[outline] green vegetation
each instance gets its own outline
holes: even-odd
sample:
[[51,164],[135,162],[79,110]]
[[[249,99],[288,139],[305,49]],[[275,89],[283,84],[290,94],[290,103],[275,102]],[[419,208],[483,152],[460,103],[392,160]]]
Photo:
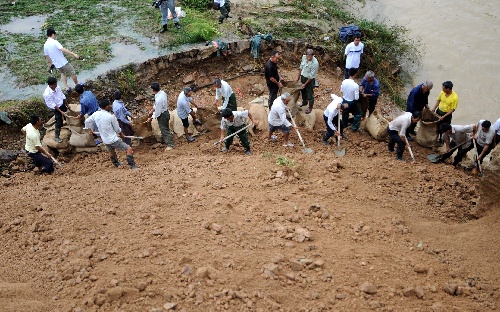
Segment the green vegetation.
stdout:
[[277,165],[285,166],[288,167],[292,167],[296,164],[294,160],[290,159],[287,157],[281,155],[277,155],[276,164]]
[[42,99],[38,98],[31,99],[20,101],[5,101],[0,104],[0,111],[4,111],[9,112],[9,117],[13,122],[13,123],[19,127],[26,125],[30,121],[30,116],[35,114],[40,116],[44,120],[46,121],[47,117],[53,114],[47,107]]

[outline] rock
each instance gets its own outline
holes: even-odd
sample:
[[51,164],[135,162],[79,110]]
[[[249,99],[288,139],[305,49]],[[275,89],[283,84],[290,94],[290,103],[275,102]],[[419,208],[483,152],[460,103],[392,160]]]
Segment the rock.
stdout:
[[317,260],[313,262],[313,266],[316,268],[323,268],[325,263],[323,260],[319,259],[320,260]]
[[297,279],[294,273],[292,272],[290,272],[285,275],[285,277],[289,280],[294,281],[298,280]]
[[202,224],[202,226],[206,229],[210,229],[210,223],[208,221],[204,221]]
[[109,209],[108,209],[107,213],[112,215],[116,215],[116,208],[112,207]]
[[222,226],[218,225],[220,224],[213,223],[210,225],[210,229],[214,231],[216,234],[220,234],[222,230]]
[[290,268],[294,271],[299,271],[303,270],[304,267],[302,263],[294,260],[290,260],[289,262]]
[[159,229],[155,229],[150,233],[154,236],[159,236],[163,235],[163,232]]
[[0,160],[2,161],[9,162],[14,160],[17,158],[18,152],[16,151],[0,148]]
[[446,284],[443,288],[444,291],[450,295],[456,295],[456,290],[457,292],[458,286],[455,284]]
[[300,228],[295,229],[295,240],[299,242],[304,242],[305,240],[309,240],[311,239],[311,235],[310,231],[304,228],[298,227]]
[[360,290],[368,294],[375,294],[377,293],[377,289],[374,285],[369,282],[365,281],[359,288]]
[[198,268],[196,272],[196,276],[201,278],[205,278],[209,277],[209,271],[208,267],[201,267],[199,268]]
[[423,274],[428,274],[426,273],[430,270],[428,268],[422,265],[415,265],[414,270],[416,273]]
[[282,178],[283,176],[283,171],[280,170],[276,172],[276,174],[275,178]]
[[263,266],[264,272],[268,271],[275,275],[277,275],[279,272],[279,268],[277,264],[272,263],[268,263]]
[[195,80],[195,78],[193,74],[190,74],[186,76],[183,79],[183,83],[186,84],[193,83]]
[[143,291],[147,288],[148,284],[147,282],[143,281],[139,282],[136,286],[136,287],[139,291]]
[[182,273],[185,275],[190,275],[192,272],[192,267],[188,265],[187,265],[183,267]]
[[343,300],[343,299],[347,298],[347,294],[343,293],[339,293],[335,295],[335,298],[339,300]]
[[178,303],[165,303],[163,306],[164,309],[167,310],[172,310],[176,308],[177,304]]
[[242,67],[243,72],[244,71],[253,71],[254,67],[254,64],[248,64]]
[[377,301],[370,301],[369,304],[372,309],[375,309],[380,308],[383,306]]
[[409,287],[403,290],[403,292],[404,296],[407,297],[411,297],[416,295],[415,290],[413,287]]
[[107,291],[108,298],[108,302],[113,302],[119,300],[123,295],[123,289],[120,287],[116,287],[111,289]]
[[415,287],[415,294],[417,298],[422,299],[423,299],[424,296],[424,292],[423,287],[419,286]]
[[263,85],[261,84],[254,84],[250,92],[258,96],[262,95],[265,91],[265,89]]

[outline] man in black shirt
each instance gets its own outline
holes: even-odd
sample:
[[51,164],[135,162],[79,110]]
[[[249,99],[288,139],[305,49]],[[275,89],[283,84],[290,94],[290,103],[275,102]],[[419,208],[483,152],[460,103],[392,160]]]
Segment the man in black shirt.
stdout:
[[265,75],[267,86],[269,90],[269,96],[268,105],[269,109],[270,109],[274,101],[277,97],[278,92],[283,86],[281,82],[283,79],[278,72],[278,67],[277,63],[280,59],[280,55],[278,51],[274,51],[271,56],[269,60],[265,63]]

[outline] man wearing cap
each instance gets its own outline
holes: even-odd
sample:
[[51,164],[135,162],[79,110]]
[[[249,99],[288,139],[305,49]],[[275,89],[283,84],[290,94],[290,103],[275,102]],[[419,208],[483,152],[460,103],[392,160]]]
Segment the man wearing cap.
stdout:
[[354,120],[352,124],[352,131],[355,132],[359,130],[362,113],[358,103],[359,97],[359,86],[354,80],[357,74],[357,68],[349,68],[349,78],[344,80],[341,85],[341,90],[343,97],[343,102],[348,104],[349,108],[348,110],[343,110],[342,115],[342,120],[345,128],[348,124],[349,113],[352,113],[354,117]]
[[57,79],[53,77],[49,77],[47,81],[48,86],[46,88],[43,94],[43,96],[46,106],[54,113],[55,119],[55,133],[54,140],[57,144],[63,142],[60,138],[60,132],[63,125],[63,114],[65,117],[67,111],[66,100],[66,96],[62,92],[60,88],[57,83]]
[[342,124],[340,124],[340,129],[337,129],[339,118],[339,113],[343,110],[348,110],[348,104],[342,104],[343,99],[334,94],[331,94],[332,101],[327,107],[324,112],[323,116],[326,126],[326,131],[322,139],[322,143],[326,145],[330,145],[329,138],[333,136],[338,136],[342,135],[343,138],[347,138],[343,132],[343,128],[344,128]]
[[83,85],[79,84],[75,86],[75,90],[80,96],[80,107],[81,105],[80,113],[78,117],[78,118],[83,119],[86,115],[90,116],[99,109],[98,101],[92,92],[88,90],[85,90]]
[[444,141],[446,145],[446,152],[439,158],[439,162],[444,162],[447,158],[451,157],[454,151],[449,151],[458,146],[456,156],[454,157],[453,166],[457,167],[469,150],[470,151],[473,147],[471,140],[471,136],[475,136],[478,129],[477,125],[472,124],[464,126],[458,125],[451,125],[447,123],[443,123],[440,127],[440,130],[443,135]]
[[47,39],[44,45],[44,53],[47,61],[50,67],[50,74],[54,68],[58,70],[61,74],[61,79],[65,88],[68,92],[72,90],[67,83],[67,75],[70,75],[75,84],[75,86],[78,85],[78,79],[75,71],[73,67],[64,56],[63,52],[73,55],[77,60],[79,57],[77,54],[65,48],[56,40],[57,36],[56,31],[52,28],[47,28]]
[[[433,87],[433,81],[428,80],[420,84],[412,89],[407,99],[406,112],[410,112],[412,113],[416,111],[423,111],[424,107],[429,109],[428,102],[428,97]],[[408,129],[407,138],[408,140],[412,140],[409,134],[416,135],[415,128],[416,124],[412,124]]]
[[195,140],[191,135],[190,137],[188,130],[189,125],[188,118],[190,114],[193,119],[193,125],[202,125],[201,121],[197,118],[195,112],[191,108],[190,103],[198,109],[199,108],[192,98],[193,90],[189,87],[187,87],[179,94],[177,104],[177,113],[182,122],[184,129],[185,136],[188,142],[194,142]]
[[387,130],[390,139],[388,144],[388,148],[389,152],[394,152],[394,147],[397,142],[396,157],[397,160],[404,161],[402,157],[404,152],[405,146],[410,146],[406,138],[406,130],[412,123],[416,123],[420,120],[422,115],[421,112],[418,111],[413,113],[406,112],[399,116],[389,123]]
[[478,161],[482,164],[485,157],[491,152],[493,145],[495,137],[495,132],[491,125],[491,122],[487,120],[480,120],[477,126],[478,130],[475,136],[473,134],[473,139],[475,139],[477,144],[476,145],[478,156]]
[[40,138],[40,134],[39,130],[38,130],[42,123],[41,117],[34,115],[30,117],[30,123],[23,127],[20,131],[26,136],[26,140],[25,149],[34,162],[35,166],[39,168],[40,172],[44,172],[50,174],[54,173],[54,168],[53,163],[51,159],[52,157],[43,147]]
[[164,141],[167,146],[166,151],[172,150],[175,146],[172,133],[169,126],[170,115],[168,109],[168,103],[167,94],[162,90],[160,90],[160,86],[158,82],[153,82],[150,87],[155,98],[155,102],[153,110],[150,112],[151,116],[146,122],[151,122],[152,118],[157,118],[159,128],[162,135]]
[[306,114],[308,114],[312,111],[314,104],[314,89],[315,81],[317,73],[319,66],[318,62],[314,55],[314,51],[311,49],[307,49],[306,54],[302,56],[301,65],[300,63],[299,73],[297,77],[297,81],[301,80],[302,86],[301,84],[302,103],[300,107],[308,105],[308,107],[306,110]]
[[[114,95],[114,101],[112,104],[112,108],[113,112],[124,135],[125,136],[133,136],[135,133],[131,121],[127,117],[133,118],[132,116],[125,106],[122,100],[122,96],[120,91],[116,90],[113,95]],[[123,141],[131,147],[131,138],[123,138]]]
[[237,105],[236,98],[229,84],[225,81],[218,78],[214,80],[214,86],[216,90],[215,101],[215,107],[218,108],[218,101],[222,96],[222,105],[221,110],[228,108],[232,111],[237,111]]
[[119,161],[115,150],[126,151],[127,157],[126,155],[127,162],[131,170],[136,170],[134,155],[134,150],[121,139],[125,136],[118,124],[117,120],[110,112],[112,109],[110,102],[104,99],[99,102],[99,106],[101,109],[85,120],[85,128],[89,130],[89,134],[91,136],[96,125],[108,153],[113,164],[116,168],[124,164]]
[[272,106],[268,116],[269,130],[268,141],[276,141],[276,136],[272,135],[274,131],[280,129],[283,134],[283,147],[292,147],[294,146],[289,140],[290,131],[291,127],[295,127],[288,121],[286,117],[286,113],[287,105],[291,99],[291,95],[288,93],[283,93],[280,97],[276,98]]
[[[360,91],[363,97],[367,99],[368,103],[368,118],[374,112],[380,92],[380,84],[373,71],[369,70],[366,73],[360,84]],[[362,109],[362,118],[366,118],[366,105]]]
[[[221,124],[221,140],[230,135],[246,127],[247,126],[245,122],[249,118],[254,126],[256,123],[248,110],[241,111],[232,111],[228,108],[224,108],[221,113],[222,117]],[[248,133],[246,129],[236,134],[240,140],[241,144],[245,150],[246,154],[251,156],[250,143],[248,137]],[[234,136],[225,140],[225,147],[220,151],[227,152],[232,144]]]
[[279,89],[283,87],[282,80],[283,82],[283,77],[279,74],[278,70],[278,66],[277,64],[281,56],[278,51],[273,51],[271,56],[265,65],[265,74],[266,84],[269,91],[268,106],[270,110],[277,96]]

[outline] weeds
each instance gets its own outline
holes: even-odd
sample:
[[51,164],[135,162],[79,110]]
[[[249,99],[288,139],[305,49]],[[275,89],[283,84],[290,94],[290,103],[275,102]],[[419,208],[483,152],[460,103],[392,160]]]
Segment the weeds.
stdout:
[[276,161],[276,165],[279,165],[288,167],[292,167],[296,164],[294,160],[290,159],[287,157],[280,155],[278,155]]

